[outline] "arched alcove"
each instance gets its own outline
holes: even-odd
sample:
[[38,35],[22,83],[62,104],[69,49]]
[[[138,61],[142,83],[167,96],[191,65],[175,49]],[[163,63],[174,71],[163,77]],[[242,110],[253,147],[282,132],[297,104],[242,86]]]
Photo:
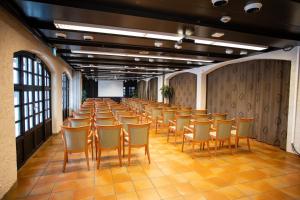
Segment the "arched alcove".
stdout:
[[158,85],[158,78],[156,77],[154,78],[153,78],[149,80],[148,89],[148,99],[152,101],[157,101],[157,97]]
[[147,99],[147,85],[146,81],[142,80],[140,80],[137,84],[137,90],[138,98],[145,99]]

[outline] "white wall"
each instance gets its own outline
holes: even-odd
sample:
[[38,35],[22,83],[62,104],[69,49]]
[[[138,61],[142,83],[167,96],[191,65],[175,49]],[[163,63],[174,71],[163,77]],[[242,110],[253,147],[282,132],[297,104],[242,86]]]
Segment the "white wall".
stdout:
[[[0,59],[1,57],[0,67],[1,71],[0,76],[0,126],[0,176],[0,199],[10,188],[17,181],[16,149],[15,129],[14,118],[14,100],[13,67],[13,55],[14,53],[22,50],[34,53],[47,65],[51,73],[51,78],[52,118],[52,124],[53,132],[59,132],[62,121],[62,73],[65,72],[72,78],[72,69],[61,59],[52,55],[51,49],[34,36],[16,19],[0,7]],[[71,90],[70,94],[71,100],[73,95]]]
[[286,51],[280,50],[242,58],[225,62],[210,65],[198,68],[191,69],[178,72],[172,73],[165,75],[165,84],[168,85],[171,78],[178,74],[188,72],[193,73],[197,75],[197,94],[196,109],[202,109],[206,108],[206,80],[207,74],[219,68],[224,67],[230,64],[259,59],[271,59],[286,60],[291,61],[290,85],[289,100],[288,128],[287,133],[287,143],[286,148],[288,152],[292,152],[291,142],[294,142],[297,150],[300,151],[300,123],[295,123],[300,121],[300,81],[299,77],[300,59],[300,47],[296,47],[290,51]]
[[[82,76],[81,72],[75,71],[73,73],[72,83],[73,87],[72,90],[73,92],[72,111],[78,110],[79,109],[81,104],[82,90]],[[70,104],[71,106],[71,101]]]

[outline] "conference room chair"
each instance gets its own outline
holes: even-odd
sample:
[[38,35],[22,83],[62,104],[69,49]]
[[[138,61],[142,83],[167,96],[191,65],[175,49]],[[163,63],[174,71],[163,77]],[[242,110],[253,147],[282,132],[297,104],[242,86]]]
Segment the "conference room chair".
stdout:
[[100,126],[109,125],[113,125],[117,123],[116,119],[114,117],[110,116],[111,117],[99,117],[95,118],[95,126],[97,126],[102,125]]
[[190,121],[191,117],[190,115],[177,115],[175,118],[175,120],[169,120],[169,126],[167,138],[167,142],[169,142],[169,137],[171,133],[173,133],[175,137],[175,144],[177,144],[177,137],[178,135],[182,135],[184,131],[184,126],[188,126],[190,125]]
[[227,114],[228,113],[214,113],[212,114],[213,126],[216,127],[218,119],[219,120],[226,120]]
[[162,116],[157,120],[158,126],[168,126],[169,124],[170,119],[171,120],[174,120],[175,118],[175,111],[171,110],[163,110],[162,112]]
[[122,166],[121,149],[121,133],[122,125],[110,125],[100,126],[96,125],[97,140],[96,147],[98,156],[97,159],[97,169],[99,169],[102,151],[109,150],[117,150],[118,154],[119,161],[119,165]]
[[145,123],[147,124],[128,124],[128,131],[125,130],[127,136],[124,137],[123,156],[125,156],[125,149],[124,147],[127,143],[128,149],[128,165],[130,165],[131,157],[131,149],[134,148],[145,148],[145,154],[146,156],[147,154],[149,165],[151,161],[150,160],[149,143],[149,139],[150,123]]
[[150,116],[149,114],[147,118],[147,122],[148,124],[149,120],[153,123],[155,124],[155,133],[157,133],[158,119],[162,117],[162,113],[163,109],[162,108],[154,107],[156,108],[152,108],[150,112]]
[[117,120],[120,120],[120,116],[132,116],[136,115],[134,112],[130,111],[117,111],[115,116]]
[[231,153],[232,153],[231,144],[231,134],[233,122],[233,120],[217,120],[215,131],[211,131],[210,133],[211,137],[215,142],[215,154],[216,156],[218,145],[217,145],[219,141],[219,149],[223,143],[227,141],[228,143],[228,147]]
[[238,147],[239,141],[241,139],[245,139],[247,140],[248,150],[251,151],[250,144],[250,136],[251,136],[253,132],[254,120],[253,118],[239,118],[237,124],[237,129],[231,131],[232,136],[236,137],[235,138],[235,146],[236,152]]
[[85,154],[88,170],[90,169],[89,165],[88,148],[88,139],[90,128],[90,126],[72,127],[70,127],[62,126],[61,130],[63,139],[64,147],[64,157],[63,168],[63,172],[65,172],[67,161],[68,163],[68,154],[71,153],[80,153],[84,152]]
[[107,117],[113,117],[113,113],[109,111],[105,112],[96,112],[95,115],[96,118]]
[[211,129],[211,122],[209,121],[196,121],[194,122],[194,126],[193,128],[186,126],[184,128],[183,140],[182,145],[182,153],[184,149],[184,145],[186,141],[190,142],[192,144],[193,152],[194,150],[194,146],[195,144],[199,144],[200,145],[200,149],[204,149],[206,143],[208,152],[210,155],[210,152],[209,147],[210,149],[209,142],[211,141],[211,137],[210,133]]

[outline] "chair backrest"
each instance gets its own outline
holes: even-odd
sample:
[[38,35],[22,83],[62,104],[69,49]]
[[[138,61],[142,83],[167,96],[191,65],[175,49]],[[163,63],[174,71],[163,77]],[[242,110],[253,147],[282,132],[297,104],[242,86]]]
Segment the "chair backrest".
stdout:
[[91,120],[90,122],[90,118],[69,118],[70,126],[73,127],[79,127],[86,126],[90,126]]
[[242,118],[238,120],[237,133],[239,137],[249,137],[251,136],[253,131],[254,119],[252,118]]
[[77,127],[75,128],[62,126],[62,132],[64,143],[65,148],[67,151],[78,152],[82,152],[86,150],[87,146],[88,138],[90,127],[90,126]]
[[98,137],[98,143],[100,148],[116,148],[121,146],[121,140],[120,142],[121,135],[121,131],[122,125],[111,125],[109,126],[96,126],[97,133]]
[[205,109],[201,110],[194,110],[193,109],[192,114],[196,115],[203,114],[207,114],[207,110]]
[[196,121],[194,124],[194,140],[202,141],[206,141],[211,139],[210,133],[211,123],[212,122],[206,121],[207,122],[203,121]]
[[116,115],[117,112],[126,111],[126,109],[122,107],[123,108],[118,108],[120,107],[116,108],[113,108],[111,109],[113,114]]
[[153,120],[156,120],[157,118],[162,116],[162,108],[154,107],[156,108],[152,108],[151,111],[151,116]]
[[227,114],[225,112],[224,114],[220,113],[216,113],[212,114],[212,119],[214,124],[213,124],[215,128],[217,125],[217,120],[226,120],[226,118]]
[[148,144],[149,140],[149,137],[150,123],[145,123],[147,124],[128,124],[129,143],[131,145],[135,145],[139,146],[140,145],[144,145]]
[[96,118],[107,117],[113,117],[113,116],[112,112],[96,112],[95,115]]
[[191,110],[185,109],[183,110],[178,110],[176,114],[179,115],[190,115],[191,114]]
[[123,116],[133,116],[136,114],[131,111],[117,111],[116,113],[116,117],[119,121],[120,119],[120,117]]
[[191,117],[190,115],[179,115],[177,116],[176,117],[176,131],[182,131],[184,130],[184,126],[189,126]]
[[99,117],[95,119],[95,123],[98,127],[99,124],[99,126],[108,125],[114,125],[116,120],[115,119],[114,117]]
[[209,115],[205,114],[194,114],[196,115],[192,115],[192,119],[194,119],[196,121],[209,121]]
[[169,120],[174,120],[175,118],[175,111],[171,110],[166,110],[162,112],[163,119],[163,123],[166,124],[170,123],[169,122]]
[[233,120],[217,120],[216,133],[217,140],[218,139],[227,139],[231,137],[231,132],[232,128]]
[[123,127],[127,132],[128,130],[128,124],[138,124],[139,122],[139,117],[137,116],[120,116],[120,122],[123,126]]
[[73,114],[74,118],[81,119],[86,118],[90,118],[91,117],[90,113],[82,114],[75,112]]

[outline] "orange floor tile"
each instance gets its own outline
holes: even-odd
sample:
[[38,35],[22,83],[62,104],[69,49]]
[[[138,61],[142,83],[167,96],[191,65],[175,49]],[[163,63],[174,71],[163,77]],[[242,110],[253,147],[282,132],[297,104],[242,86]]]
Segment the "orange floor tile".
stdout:
[[25,165],[18,173],[18,182],[3,199],[14,199],[49,200],[56,199],[60,200],[77,199],[99,199],[103,200],[122,199],[145,199],[149,200],[164,199],[199,199],[203,200],[220,199],[228,200],[239,199],[266,199],[270,200],[285,199],[300,199],[300,158],[285,152],[275,147],[254,141],[251,141],[252,152],[248,152],[246,143],[241,142],[238,152],[231,154],[226,145],[218,151],[216,156],[208,154],[206,149],[200,151],[198,146],[193,154],[191,145],[186,145],[184,152],[181,152],[181,145],[173,142],[175,138],[170,138],[170,143],[166,142],[165,130],[159,130],[158,134],[151,133],[150,140],[150,146],[151,164],[148,164],[147,158],[144,153],[144,149],[134,149],[131,166],[127,166],[127,157],[123,158],[123,167],[119,167],[117,151],[103,152],[99,171],[95,169],[97,164],[90,158],[91,170],[87,170],[86,162],[82,154],[71,154],[66,169],[66,173],[62,173],[63,151],[61,136],[54,136],[44,145],[38,151]]

